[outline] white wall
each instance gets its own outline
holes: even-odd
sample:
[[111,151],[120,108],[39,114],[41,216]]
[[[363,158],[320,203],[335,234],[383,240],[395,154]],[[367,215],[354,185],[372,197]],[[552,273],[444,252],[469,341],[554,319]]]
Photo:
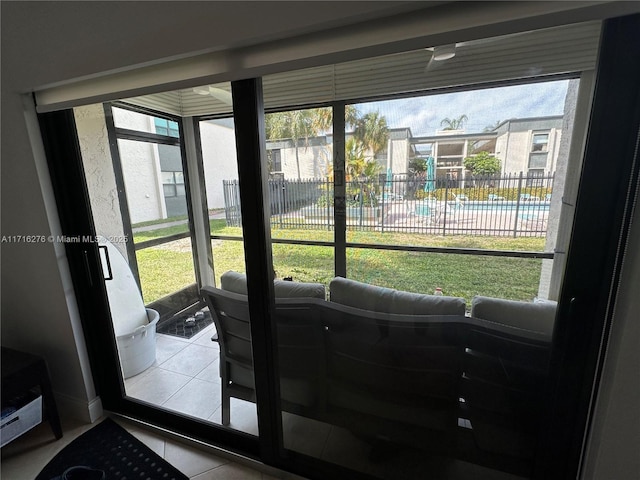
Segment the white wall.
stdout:
[[[333,147],[330,143],[329,145],[299,146],[297,152],[300,170],[300,179],[323,178],[327,176],[332,164],[332,151]],[[282,171],[286,179],[293,180],[298,179],[298,172],[296,156],[296,149],[292,147],[281,149],[281,153]]]
[[[61,416],[73,416],[85,421],[92,421],[102,413],[91,377],[83,334],[63,244],[48,241],[36,243],[1,243],[1,308],[0,312],[2,345],[41,355],[47,361],[53,387]],[[45,237],[62,235],[51,184],[34,110],[29,96],[23,97],[7,89],[7,84],[2,82],[2,191],[2,208],[1,225],[2,235],[32,235]]]
[[224,208],[224,201],[223,180],[238,180],[237,159],[235,145],[235,134],[232,128],[205,121],[200,123],[200,127],[206,191],[208,208]]
[[[152,143],[127,140],[118,140],[118,145],[130,219],[132,224],[166,218],[167,214],[162,187],[158,150],[156,145]],[[155,127],[151,116],[119,108],[112,108],[115,127],[144,132],[155,133]]]
[[[74,113],[89,196],[96,230],[96,234],[115,240],[124,236],[123,223],[112,160],[103,106],[102,104],[74,108]],[[113,243],[123,255],[127,257],[126,244],[122,242]]]
[[391,168],[393,174],[404,174],[408,172],[409,154],[409,142],[405,139],[394,139],[389,141],[388,156],[388,164],[383,173],[386,173],[386,168]]

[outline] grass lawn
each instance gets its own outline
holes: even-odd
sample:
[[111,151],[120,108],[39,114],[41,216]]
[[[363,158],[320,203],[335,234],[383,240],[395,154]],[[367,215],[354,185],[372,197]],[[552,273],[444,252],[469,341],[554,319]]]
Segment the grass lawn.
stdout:
[[[347,248],[347,277],[364,282],[419,293],[433,293],[436,287],[441,287],[446,295],[463,297],[469,305],[474,295],[493,296],[517,300],[530,300],[537,295],[542,260],[533,259],[430,253],[388,251]],[[138,260],[145,304],[194,282],[193,263],[187,241],[180,252],[163,247],[154,247],[138,251]],[[433,236],[421,234],[365,232],[349,231],[347,235],[348,241],[354,243],[456,247],[527,251],[543,251],[545,239],[537,237],[511,238],[507,237]],[[273,244],[273,261],[278,277],[291,276],[297,281],[309,281],[327,284],[333,277],[334,261],[333,248],[325,247]],[[212,240],[215,275],[218,283],[221,274],[228,270],[245,271],[243,243],[238,241]],[[271,237],[303,240],[333,241],[333,232],[325,230],[274,229]],[[137,242],[185,231],[185,225],[134,234]],[[241,228],[226,227],[224,220],[211,220],[211,234],[241,236]]]

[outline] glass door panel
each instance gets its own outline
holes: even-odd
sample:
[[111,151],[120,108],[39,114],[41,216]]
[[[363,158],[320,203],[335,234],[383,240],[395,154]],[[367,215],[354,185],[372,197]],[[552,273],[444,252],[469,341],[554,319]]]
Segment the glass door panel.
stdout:
[[[292,277],[294,288],[279,287],[288,300],[275,299],[284,448],[290,451],[380,478],[528,478],[532,474],[544,404],[557,306],[564,270],[563,252],[571,235],[572,210],[581,166],[579,144],[572,135],[578,109],[590,101],[579,75],[503,82],[486,88],[456,87],[444,94],[434,90],[410,94],[399,85],[397,94],[375,95],[376,72],[380,72],[380,90],[388,88],[403,54],[334,66],[334,74],[354,98],[367,98],[367,103],[337,102],[333,106],[345,111],[344,132],[331,132],[332,143],[344,149],[328,179],[307,180],[307,192],[318,189],[315,198],[291,212],[271,208],[272,248],[276,275]],[[305,172],[313,172],[325,137],[311,130],[301,133],[314,109],[285,111],[266,115],[269,170],[284,183],[304,181]],[[309,275],[320,254],[309,242],[331,240],[336,268],[346,261],[346,277]],[[469,43],[479,51],[511,40],[507,37]],[[303,284],[309,280],[324,283],[327,301]],[[301,84],[287,83],[288,89],[302,96],[307,75],[298,73]],[[264,81],[275,92],[283,79],[276,75]],[[415,63],[424,52],[408,52]],[[448,80],[458,81],[452,69]]]
[[[94,219],[100,243],[108,247],[102,258],[104,273],[112,273],[113,280],[105,280],[110,304],[126,397],[130,400],[213,425],[221,425],[253,435],[257,435],[257,422],[254,403],[224,395],[221,377],[221,354],[212,312],[207,304],[201,300],[195,248],[192,244],[194,215],[206,215],[195,206],[203,204],[190,198],[189,180],[194,181],[185,168],[188,163],[184,156],[181,119],[164,114],[154,115],[148,111],[141,112],[137,105],[121,102],[117,107],[94,105],[76,108],[75,114]],[[241,389],[246,399],[252,400],[250,370],[237,365],[233,368],[241,372],[248,388]],[[215,204],[209,214],[212,231],[220,227]],[[240,253],[233,252],[243,264],[242,242],[227,242],[239,245]],[[234,152],[233,130],[229,142],[225,146]],[[248,337],[243,342],[250,359],[250,341]],[[108,138],[115,139],[115,148],[109,146]],[[113,246],[106,244],[107,239],[112,239]]]
[[[236,141],[233,117],[221,116],[198,122],[209,224],[209,233],[212,251],[214,284],[204,296],[215,322],[214,342],[219,352],[219,363],[212,374],[219,386],[222,404],[217,416],[211,420],[226,427],[258,436],[258,428],[248,302],[245,257],[245,241],[243,233],[237,158],[235,146]],[[226,86],[210,88],[230,88]]]

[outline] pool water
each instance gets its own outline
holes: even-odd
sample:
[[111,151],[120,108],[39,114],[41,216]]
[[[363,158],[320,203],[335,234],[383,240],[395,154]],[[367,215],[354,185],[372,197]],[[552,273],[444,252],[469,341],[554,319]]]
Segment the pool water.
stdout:
[[[449,206],[458,209],[469,211],[506,212],[518,210],[519,214],[530,212],[549,212],[550,201],[524,201],[520,202],[514,201],[464,201],[460,203],[452,202],[448,202]],[[432,200],[425,201],[416,203],[415,212],[416,215],[429,216],[437,204]]]

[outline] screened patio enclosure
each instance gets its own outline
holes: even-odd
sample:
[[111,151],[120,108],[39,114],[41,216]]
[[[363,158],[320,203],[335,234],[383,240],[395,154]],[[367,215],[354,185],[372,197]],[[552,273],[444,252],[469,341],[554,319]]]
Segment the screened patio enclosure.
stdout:
[[[282,433],[283,449],[379,479],[401,470],[406,478],[420,478],[426,468],[445,478],[463,478],[483,472],[491,478],[530,478],[535,462],[544,397],[539,396],[548,378],[553,328],[571,236],[601,24],[592,22],[465,42],[449,60],[432,62],[433,50],[425,49],[264,76],[253,92],[263,103],[265,137],[256,134],[258,148],[248,155],[241,150],[247,137],[247,120],[237,82],[223,82],[73,108],[96,234],[129,240],[115,245],[128,259],[147,306],[160,312],[156,362],[147,372],[122,380],[124,398],[212,426],[259,439],[259,375],[252,359],[258,346],[250,326],[257,313],[251,305],[253,250],[265,246],[269,278],[276,278],[276,287],[262,285],[265,296],[280,300],[278,291],[311,288],[301,302],[276,302],[273,325],[279,339],[271,347],[278,352],[277,373],[282,396],[276,412]],[[484,117],[473,120],[463,111],[446,111],[440,104],[493,107],[502,96],[524,106],[507,118]],[[528,323],[493,332],[486,327],[511,308]],[[265,218],[265,239],[246,232],[256,221],[257,204]],[[482,157],[494,162],[494,170],[474,171],[473,160]],[[263,204],[260,196],[246,178],[265,185]],[[523,382],[492,390],[505,377]],[[421,310],[423,302],[440,302],[437,310]],[[433,163],[434,179],[426,178],[428,158]],[[505,356],[492,358],[493,341]],[[389,366],[380,359],[390,356],[400,363]],[[419,326],[417,316],[435,316]]]

